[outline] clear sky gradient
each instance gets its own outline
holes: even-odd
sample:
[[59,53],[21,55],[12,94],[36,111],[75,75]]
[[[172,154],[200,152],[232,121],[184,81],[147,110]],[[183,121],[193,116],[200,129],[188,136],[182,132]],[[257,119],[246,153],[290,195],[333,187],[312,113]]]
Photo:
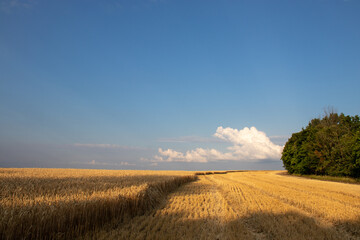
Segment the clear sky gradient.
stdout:
[[243,1],[206,1],[144,0],[140,1],[94,0],[86,1],[0,0],[0,167],[63,167],[78,168],[203,170],[208,169],[282,169],[279,150],[291,135],[307,125],[312,118],[321,116],[325,108],[331,107],[348,115],[360,115],[360,0]]

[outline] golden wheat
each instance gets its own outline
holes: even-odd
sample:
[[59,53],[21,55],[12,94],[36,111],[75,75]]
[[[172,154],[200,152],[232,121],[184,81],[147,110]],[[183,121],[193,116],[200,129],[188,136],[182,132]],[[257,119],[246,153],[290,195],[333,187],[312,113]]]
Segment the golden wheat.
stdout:
[[120,171],[98,170],[56,169],[0,169],[0,239],[70,238],[91,229],[94,229],[113,219],[122,221],[138,214],[142,214],[156,205],[163,197],[164,193],[173,189],[184,183],[195,179],[194,175],[188,172],[172,171]]

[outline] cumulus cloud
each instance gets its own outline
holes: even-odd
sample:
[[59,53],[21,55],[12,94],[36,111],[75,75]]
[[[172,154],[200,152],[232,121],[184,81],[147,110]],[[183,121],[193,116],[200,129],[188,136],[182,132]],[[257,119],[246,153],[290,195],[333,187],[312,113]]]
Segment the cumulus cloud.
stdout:
[[182,153],[171,149],[164,150],[160,148],[158,149],[160,156],[158,155],[154,156],[154,160],[160,162],[171,162],[175,161],[192,162],[206,162],[210,159],[220,159],[222,155],[223,154],[214,149],[210,149],[196,148],[195,150],[187,151],[186,153]]
[[170,149],[163,150],[162,147],[158,149],[159,154],[153,157],[152,162],[204,162],[224,160],[245,161],[254,161],[268,159],[279,159],[283,148],[283,146],[274,144],[264,132],[258,130],[254,127],[249,128],[247,127],[241,130],[230,128],[231,127],[224,128],[220,125],[213,136],[224,141],[233,144],[227,148],[228,152],[221,152],[215,149],[196,148],[196,149],[187,151],[184,153]]

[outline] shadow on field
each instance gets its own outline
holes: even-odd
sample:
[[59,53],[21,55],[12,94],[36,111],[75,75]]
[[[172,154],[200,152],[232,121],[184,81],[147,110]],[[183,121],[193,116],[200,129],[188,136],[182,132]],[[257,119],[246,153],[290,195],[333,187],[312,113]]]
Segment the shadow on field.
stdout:
[[294,212],[289,212],[284,214],[256,213],[240,218],[227,221],[223,221],[218,218],[202,218],[194,215],[190,212],[179,211],[170,214],[154,216],[150,213],[133,219],[127,224],[112,231],[107,231],[99,232],[97,237],[105,237],[109,239],[280,239],[355,239],[359,239],[360,217],[357,221],[339,223],[334,226],[323,226],[313,218]]
[[338,222],[333,225],[324,225],[316,220],[316,219],[293,211],[282,214],[277,214],[257,212],[240,220],[244,222],[251,228],[253,232],[263,234],[270,239],[359,239],[360,229],[360,217],[355,221],[350,221]]

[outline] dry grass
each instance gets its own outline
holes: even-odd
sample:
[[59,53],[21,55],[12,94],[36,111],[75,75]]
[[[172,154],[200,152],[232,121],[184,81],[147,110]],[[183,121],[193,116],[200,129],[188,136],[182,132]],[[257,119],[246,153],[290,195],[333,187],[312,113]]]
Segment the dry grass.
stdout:
[[86,231],[94,229],[114,219],[121,222],[137,215],[142,214],[155,206],[163,199],[165,194],[186,182],[192,181],[196,178],[192,173],[173,171],[120,171],[98,170],[54,169],[0,169],[0,239],[18,239],[71,238]]

